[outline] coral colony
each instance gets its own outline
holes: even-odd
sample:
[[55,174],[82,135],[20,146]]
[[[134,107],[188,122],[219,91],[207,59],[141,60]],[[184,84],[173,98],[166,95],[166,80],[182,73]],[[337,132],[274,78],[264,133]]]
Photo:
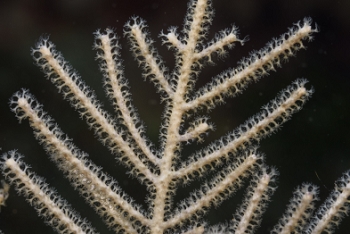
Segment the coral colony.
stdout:
[[[164,64],[146,30],[146,22],[137,16],[125,24],[124,35],[130,42],[131,49],[143,72],[144,77],[154,83],[165,105],[160,132],[160,145],[156,147],[145,135],[145,128],[132,104],[128,83],[124,75],[118,40],[112,29],[95,32],[95,47],[106,93],[113,104],[116,113],[112,115],[103,110],[93,90],[86,85],[48,38],[42,38],[32,50],[34,60],[44,73],[85,120],[101,143],[107,147],[120,163],[127,167],[131,175],[148,188],[147,209],[142,208],[118,186],[118,182],[89,160],[89,156],[74,145],[72,141],[59,127],[30,92],[24,89],[14,94],[9,104],[20,122],[27,119],[37,139],[70,182],[96,211],[110,228],[117,233],[152,233],[253,233],[258,228],[270,197],[276,188],[274,182],[278,174],[274,168],[266,165],[263,157],[257,150],[259,141],[274,132],[296,112],[300,110],[314,90],[305,88],[306,79],[297,80],[280,92],[275,99],[265,105],[259,113],[253,116],[235,130],[197,151],[185,159],[180,159],[183,145],[200,141],[214,128],[208,117],[198,116],[198,110],[205,111],[212,110],[226,99],[240,93],[250,84],[281,65],[281,61],[293,56],[302,48],[305,40],[310,40],[317,29],[309,19],[304,19],[280,37],[271,41],[264,48],[241,61],[239,66],[222,72],[199,90],[194,89],[200,71],[211,59],[213,54],[222,55],[236,42],[241,43],[245,41],[238,38],[235,26],[221,31],[212,40],[205,43],[207,33],[212,20],[213,12],[210,0],[194,0],[189,3],[182,32],[173,27],[166,33],[161,33],[162,42],[175,52],[175,68],[171,73]],[[66,202],[22,161],[23,156],[15,150],[2,155],[1,167],[7,181],[17,189],[47,222],[59,233],[95,233],[95,229]],[[317,186],[304,184],[297,188],[284,215],[272,229],[271,233],[332,233],[348,210],[348,198],[350,194],[350,170],[339,179],[335,189],[318,211],[314,211],[314,202],[317,198]],[[251,180],[242,204],[227,224],[209,226],[203,217],[207,211],[231,196],[246,180]],[[175,205],[173,199],[178,187],[201,177],[204,183],[186,199]],[[10,187],[4,182],[0,193],[0,205],[4,205]],[[220,169],[214,177],[205,181],[208,171],[214,171],[219,165]]]

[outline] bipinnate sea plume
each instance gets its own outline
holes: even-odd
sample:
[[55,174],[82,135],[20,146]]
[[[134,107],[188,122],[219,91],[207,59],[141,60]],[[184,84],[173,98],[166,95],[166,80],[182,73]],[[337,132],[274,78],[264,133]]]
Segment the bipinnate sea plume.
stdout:
[[[243,44],[246,40],[238,37],[236,28],[232,27],[221,31],[209,42],[205,42],[214,13],[209,0],[192,0],[189,4],[182,31],[178,32],[176,27],[171,27],[167,33],[161,33],[162,43],[175,53],[175,65],[172,72],[166,67],[146,29],[145,20],[135,16],[125,24],[124,35],[129,41],[132,53],[142,69],[144,78],[154,83],[164,104],[164,110],[160,129],[159,146],[146,137],[145,127],[133,105],[129,86],[124,74],[118,38],[113,30],[109,28],[95,32],[95,48],[103,78],[103,86],[115,110],[114,114],[107,113],[101,106],[93,90],[87,86],[48,38],[42,38],[31,51],[35,62],[86,122],[89,128],[93,130],[97,138],[115,156],[117,161],[126,167],[131,175],[147,188],[146,209],[136,202],[119,187],[118,182],[91,161],[86,153],[73,144],[72,140],[64,133],[40,103],[28,90],[24,89],[14,94],[10,101],[11,108],[20,122],[27,119],[37,139],[74,187],[115,233],[149,233],[153,234],[170,233],[252,233],[258,229],[268,202],[276,189],[275,181],[278,174],[275,168],[267,166],[263,155],[256,150],[260,141],[274,132],[305,104],[314,91],[305,87],[306,79],[298,79],[284,89],[258,113],[236,129],[185,158],[181,154],[185,144],[201,143],[208,133],[214,130],[214,125],[202,113],[213,109],[228,98],[238,95],[252,83],[274,70],[304,47],[305,41],[310,40],[317,29],[308,18],[296,24],[280,37],[271,41],[262,49],[241,60],[238,66],[222,72],[201,88],[196,91],[195,84],[203,67],[212,62],[212,57],[221,57],[236,43]],[[81,218],[78,213],[23,162],[21,154],[15,150],[3,154],[1,162],[2,171],[8,182],[16,188],[48,223],[59,233],[95,233],[96,231],[87,220]],[[304,184],[296,189],[284,215],[270,233],[331,233],[348,212],[348,198],[350,194],[350,170],[339,179],[334,190],[318,211],[314,211],[318,190],[313,184]],[[214,226],[207,225],[204,215],[235,193],[245,181],[250,181],[242,203],[228,223]],[[181,202],[174,204],[174,197],[180,185],[189,183],[200,178],[202,185]],[[4,204],[8,194],[8,185],[3,183],[0,204]],[[215,171],[214,176],[206,178]]]

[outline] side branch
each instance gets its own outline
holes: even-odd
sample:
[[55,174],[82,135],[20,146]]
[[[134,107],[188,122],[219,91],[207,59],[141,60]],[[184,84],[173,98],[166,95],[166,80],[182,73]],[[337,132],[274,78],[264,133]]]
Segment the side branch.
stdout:
[[229,48],[233,47],[233,43],[237,41],[241,42],[242,43],[243,41],[238,39],[236,34],[236,30],[234,26],[232,29],[227,29],[220,32],[219,33],[212,42],[209,43],[209,46],[194,55],[194,61],[197,61],[205,57],[208,57],[209,61],[211,60],[210,58],[212,54],[216,52],[220,55],[225,53],[224,47],[229,47]]
[[208,118],[204,117],[199,117],[194,121],[190,123],[189,122],[189,127],[185,132],[184,134],[180,135],[179,136],[179,141],[186,142],[188,142],[197,139],[199,143],[200,142],[203,141],[202,136],[202,135],[206,134],[209,130],[213,130],[214,128],[213,124],[209,123],[208,122]]
[[135,58],[136,58],[141,66],[144,70],[144,74],[143,74],[145,78],[150,77],[151,81],[155,84],[158,89],[165,92],[169,98],[173,97],[174,93],[171,87],[165,74],[166,73],[166,69],[160,56],[157,51],[153,48],[152,44],[152,40],[147,38],[147,34],[142,31],[146,27],[143,20],[139,18],[133,18],[132,21],[134,22],[129,21],[125,26],[124,35],[128,36],[131,44],[131,49],[134,53]]
[[275,226],[271,232],[271,234],[281,234],[300,233],[304,233],[303,230],[313,212],[315,208],[315,201],[318,200],[317,193],[318,195],[318,188],[311,184],[303,184],[302,186],[297,188],[294,193],[293,197],[290,201],[290,203],[287,208],[286,212],[283,216],[279,221],[279,223]]
[[121,129],[119,133],[114,127],[116,125],[110,116],[106,112],[102,110],[93,93],[80,79],[76,73],[72,72],[69,65],[65,61],[63,57],[55,49],[53,44],[47,40],[43,39],[32,52],[33,56],[37,63],[51,80],[78,111],[85,117],[88,124],[96,133],[101,141],[108,146],[110,150],[114,153],[118,152],[123,154],[123,159],[118,157],[116,158],[122,162],[127,161],[126,165],[136,168],[139,172],[143,173],[150,181],[153,177],[152,172],[145,166],[145,162],[141,160],[135,152],[130,146],[122,137],[123,133]]
[[207,208],[211,207],[213,205],[218,205],[230,195],[236,191],[242,184],[242,179],[250,174],[259,164],[258,160],[261,160],[261,157],[252,152],[249,153],[251,154],[237,161],[236,165],[230,166],[226,169],[222,171],[209,183],[204,184],[201,189],[191,194],[190,198],[181,204],[180,205],[180,209],[174,217],[166,221],[167,228],[170,228],[185,221],[185,220],[189,220],[195,215],[195,219],[200,218]]
[[105,33],[96,32],[96,39],[95,48],[101,50],[96,57],[102,61],[100,67],[105,77],[105,83],[108,96],[112,99],[115,106],[121,113],[122,120],[124,125],[129,131],[137,146],[148,158],[153,164],[157,164],[157,158],[151,151],[145,140],[146,139],[140,135],[144,133],[143,126],[136,127],[136,123],[140,125],[136,112],[130,103],[131,99],[129,93],[124,90],[128,88],[123,72],[122,67],[119,61],[114,61],[119,58],[119,46],[116,40],[116,36],[111,29],[107,29]]
[[229,153],[233,153],[254,143],[274,132],[285,122],[290,119],[291,115],[300,109],[306,100],[309,98],[313,91],[311,90],[308,91],[304,86],[307,80],[298,80],[286,89],[282,91],[278,97],[267,105],[263,107],[263,111],[255,116],[254,116],[232,133],[211,145],[198,154],[194,155],[204,155],[196,160],[197,156],[192,156],[189,161],[183,164],[175,174],[176,177],[188,180],[193,173],[197,172],[201,175],[208,170],[207,166],[220,161],[224,157],[228,158]]
[[[106,215],[113,218],[123,229],[132,231],[130,233],[135,233],[134,229],[131,222],[126,216],[132,216],[143,224],[146,224],[148,220],[138,206],[131,205],[129,201],[131,200],[119,187],[116,182],[108,175],[102,172],[100,168],[87,159],[87,155],[72,144],[70,140],[57,126],[51,117],[46,114],[34,98],[25,92],[23,93],[16,93],[11,103],[15,105],[12,110],[15,112],[19,120],[28,118],[31,126],[34,130],[36,138],[40,141],[51,156],[51,159],[56,162],[58,166],[66,175],[70,180],[73,186],[79,190],[84,196],[90,205],[95,208],[102,217]],[[114,226],[111,222],[109,225]],[[98,206],[95,204],[101,204]]]
[[311,234],[332,233],[333,229],[338,226],[342,219],[349,214],[350,207],[350,203],[349,199],[350,195],[350,171],[346,171],[343,175],[335,184],[335,189],[316,213],[311,219],[311,221],[305,233]]
[[173,48],[180,52],[181,53],[185,47],[185,45],[179,40],[179,36],[177,32],[175,27],[170,27],[168,31],[169,31],[168,34],[163,34],[165,33],[161,32],[160,37],[162,37],[162,44],[166,44],[170,50],[171,47],[172,48]]
[[17,191],[26,197],[28,202],[36,209],[39,215],[45,219],[47,224],[48,224],[58,232],[63,233],[73,233],[80,234],[91,233],[96,233],[89,223],[73,210],[69,204],[55,192],[55,190],[49,187],[44,181],[44,180],[28,170],[29,166],[23,163],[20,159],[22,156],[15,151],[11,151],[8,153],[4,154],[0,166],[2,169],[4,174],[11,183],[13,185],[15,185]]
[[237,211],[235,216],[230,225],[233,230],[235,230],[235,234],[253,233],[261,223],[262,216],[269,200],[276,188],[276,186],[274,186],[278,172],[272,168],[269,172],[267,166],[262,166],[261,170],[254,173],[253,177],[251,184],[248,188],[243,203]]
[[224,96],[230,95],[233,96],[243,91],[250,82],[258,79],[269,71],[274,69],[275,65],[280,66],[280,57],[287,58],[303,47],[302,40],[310,39],[312,33],[317,32],[317,29],[312,29],[310,19],[305,19],[303,25],[296,28],[292,29],[287,33],[283,34],[280,39],[270,42],[265,48],[254,54],[249,58],[242,61],[241,66],[235,69],[232,69],[221,74],[210,83],[197,92],[194,99],[186,104],[184,107],[185,110],[189,110],[198,108],[201,106],[206,106],[209,108],[213,108],[218,103],[223,101]]

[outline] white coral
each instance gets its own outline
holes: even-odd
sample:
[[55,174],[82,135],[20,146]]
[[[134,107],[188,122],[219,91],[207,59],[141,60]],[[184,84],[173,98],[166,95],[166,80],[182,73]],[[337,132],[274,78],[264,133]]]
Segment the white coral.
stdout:
[[[11,108],[20,121],[27,118],[36,136],[72,184],[115,232],[136,233],[251,233],[257,229],[268,201],[276,187],[274,183],[278,171],[265,165],[263,156],[255,151],[259,141],[274,132],[297,111],[300,110],[313,91],[305,88],[306,80],[300,78],[286,88],[273,100],[264,106],[262,110],[232,132],[191,155],[184,161],[179,160],[183,144],[201,140],[214,127],[205,116],[196,116],[200,109],[212,109],[228,96],[234,96],[242,92],[248,84],[259,79],[303,47],[303,40],[310,40],[317,29],[311,26],[311,19],[306,19],[296,25],[278,39],[271,41],[267,46],[241,61],[239,66],[223,72],[199,90],[194,90],[194,85],[203,66],[212,60],[212,54],[224,55],[227,48],[232,48],[234,42],[244,42],[237,35],[235,27],[220,31],[209,44],[204,44],[213,13],[210,0],[192,0],[189,5],[182,32],[178,33],[173,26],[168,33],[161,33],[162,42],[175,51],[176,57],[175,69],[171,74],[159,55],[145,29],[146,25],[144,20],[134,16],[125,26],[124,33],[129,40],[134,55],[143,70],[143,76],[155,84],[165,104],[160,136],[160,149],[156,149],[152,142],[145,136],[145,128],[132,104],[128,83],[124,74],[117,37],[111,29],[95,32],[95,47],[104,79],[104,87],[115,109],[116,118],[103,110],[93,91],[81,79],[47,38],[41,39],[32,51],[33,57],[37,64],[63,95],[80,114],[104,145],[115,155],[117,160],[126,166],[132,175],[145,185],[150,194],[147,199],[148,209],[144,210],[118,186],[117,182],[88,159],[88,155],[74,145],[28,90],[19,91],[11,98]],[[65,233],[94,232],[89,224],[76,216],[75,212],[67,211],[69,206],[29,170],[15,150],[3,155],[1,166],[9,181],[17,187],[37,209],[40,215],[53,217],[49,222],[54,228]],[[332,216],[339,220],[348,211],[347,200],[349,193],[349,171],[336,189],[308,226],[317,190],[314,186],[307,184],[297,189],[286,214],[274,229],[272,233],[287,233],[305,230],[309,233],[320,233],[324,230],[329,231],[337,223]],[[245,199],[228,226],[207,227],[202,218],[208,209],[219,204],[230,196],[239,188],[246,177],[252,177]],[[205,176],[208,171],[226,163],[213,178],[205,182],[186,199],[174,208],[173,198],[180,183],[190,183],[193,179]]]

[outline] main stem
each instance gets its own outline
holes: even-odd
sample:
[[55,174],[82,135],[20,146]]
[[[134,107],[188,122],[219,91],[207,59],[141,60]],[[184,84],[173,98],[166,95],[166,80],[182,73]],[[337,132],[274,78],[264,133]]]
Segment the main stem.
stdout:
[[175,154],[179,146],[180,139],[179,134],[179,129],[182,121],[182,117],[185,111],[184,106],[185,102],[185,98],[191,74],[196,45],[200,36],[200,32],[203,30],[202,25],[207,5],[206,0],[198,0],[195,7],[191,24],[191,26],[186,39],[186,48],[181,53],[182,58],[178,73],[179,75],[175,94],[174,94],[172,102],[172,108],[170,116],[163,156],[160,165],[160,174],[157,181],[155,181],[156,191],[156,197],[154,203],[154,213],[153,220],[155,225],[151,227],[151,234],[162,234],[166,228],[170,228],[170,226],[166,224],[165,219],[166,203],[169,199],[168,191],[172,189],[169,186],[173,178],[171,171],[173,159],[176,155]]

